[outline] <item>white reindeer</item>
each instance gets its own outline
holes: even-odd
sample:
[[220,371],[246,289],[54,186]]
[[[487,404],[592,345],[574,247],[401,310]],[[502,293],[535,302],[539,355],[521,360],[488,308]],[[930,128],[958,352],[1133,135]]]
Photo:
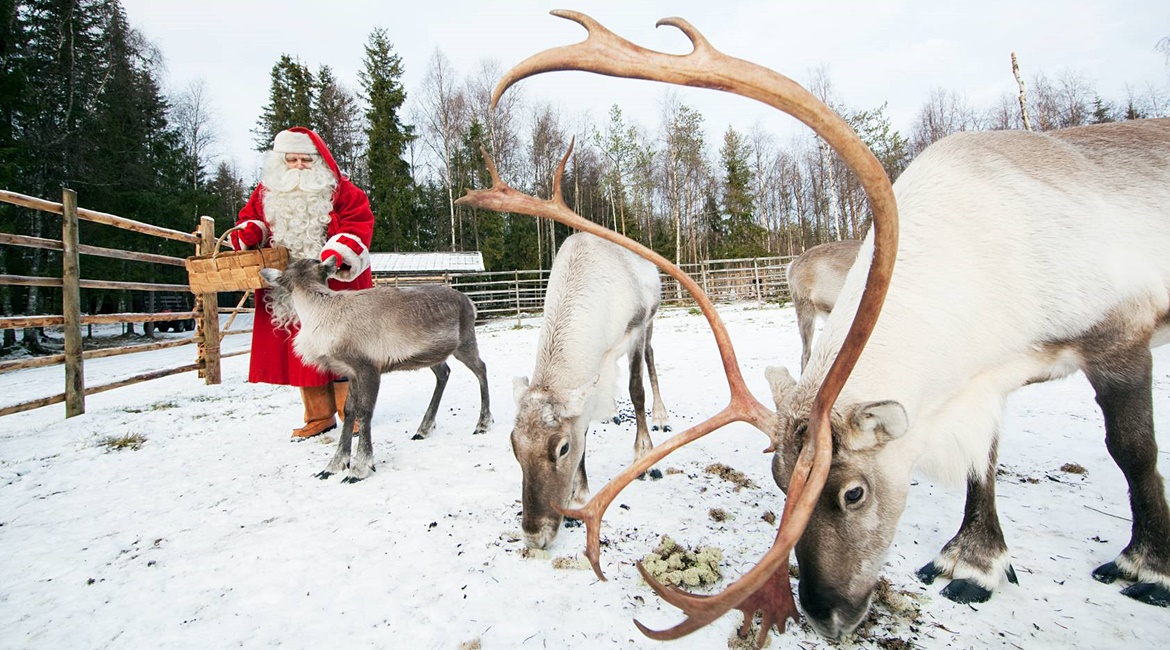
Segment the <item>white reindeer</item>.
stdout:
[[[897,259],[882,313],[833,410],[833,460],[824,491],[795,550],[800,567],[799,593],[804,610],[818,630],[831,637],[853,630],[864,618],[907,497],[912,469],[919,466],[938,478],[967,482],[967,506],[961,529],[919,573],[920,579],[951,578],[942,595],[958,602],[986,601],[1004,578],[1016,582],[994,502],[997,447],[1004,401],[1017,387],[1084,371],[1104,412],[1106,446],[1128,481],[1133,524],[1131,541],[1118,557],[1092,572],[1101,582],[1133,581],[1122,593],[1147,603],[1170,606],[1170,516],[1157,463],[1151,396],[1151,347],[1170,341],[1170,118],[1088,126],[1046,133],[1013,131],[953,134],[928,148],[906,169],[894,186],[901,228]],[[781,422],[772,470],[779,486],[787,485],[802,444],[813,397],[844,338],[860,300],[873,249],[872,235],[866,239],[798,384],[783,368],[767,371]]]
[[849,269],[856,259],[861,242],[853,240],[827,242],[808,249],[791,262],[786,268],[787,281],[795,309],[802,346],[801,366],[802,372],[808,362],[817,318],[826,318],[833,310]]
[[[371,432],[371,421],[380,386],[381,374],[392,371],[430,368],[436,376],[436,385],[424,417],[412,439],[424,439],[434,429],[435,415],[451,371],[446,361],[452,355],[473,371],[479,381],[481,408],[474,434],[483,434],[492,426],[486,367],[479,355],[475,333],[475,307],[465,295],[443,284],[401,288],[386,286],[354,291],[332,291],[325,282],[336,270],[336,258],[323,263],[310,259],[293,260],[284,271],[263,268],[261,274],[270,287],[268,294],[276,322],[300,322],[293,349],[308,363],[349,378],[352,384],[344,410],[345,416],[337,450],[327,468],[316,475],[322,479],[349,468],[344,483],[361,481],[374,469]],[[352,434],[359,433],[358,449],[351,459]]]
[[522,470],[522,527],[527,546],[544,549],[555,538],[563,518],[556,508],[583,504],[589,493],[585,467],[585,439],[590,420],[609,416],[615,412],[613,396],[617,358],[629,357],[629,391],[637,422],[635,457],[642,458],[653,446],[647,427],[642,369],[644,358],[653,394],[652,418],[655,428],[668,429],[666,408],[660,397],[651,344],[652,323],[660,302],[660,280],[656,266],[621,247],[590,234],[578,233],[565,239],[552,266],[544,306],[544,316],[531,385],[525,377],[514,380],[518,414],[511,436],[512,448]]

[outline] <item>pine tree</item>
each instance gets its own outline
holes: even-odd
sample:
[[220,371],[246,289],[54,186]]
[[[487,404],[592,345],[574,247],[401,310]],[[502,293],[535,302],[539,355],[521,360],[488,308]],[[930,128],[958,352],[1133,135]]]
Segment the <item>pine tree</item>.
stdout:
[[304,126],[309,127],[313,125],[314,79],[310,70],[297,59],[283,53],[270,72],[271,80],[269,103],[263,108],[253,132],[256,151],[265,151],[271,148],[273,139],[278,132],[294,126]]
[[724,135],[724,144],[720,151],[721,163],[724,173],[722,185],[722,213],[726,223],[726,235],[718,254],[725,257],[750,257],[764,254],[763,228],[754,222],[754,198],[750,191],[751,176],[746,141],[730,126]]
[[367,104],[366,117],[368,193],[375,218],[373,250],[392,251],[403,250],[407,243],[406,234],[411,228],[415,194],[411,171],[403,156],[414,135],[412,126],[403,124],[398,114],[407,98],[401,81],[403,70],[400,56],[394,53],[385,29],[377,28],[370,35],[365,51],[364,69],[359,75]]

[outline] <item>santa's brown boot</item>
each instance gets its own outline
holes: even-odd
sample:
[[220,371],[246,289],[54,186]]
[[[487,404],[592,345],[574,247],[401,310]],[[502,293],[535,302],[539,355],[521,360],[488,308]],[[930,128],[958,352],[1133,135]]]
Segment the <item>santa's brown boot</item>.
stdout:
[[345,407],[349,392],[349,381],[337,381],[332,383],[334,395],[337,415],[342,424],[345,420]]
[[336,427],[336,420],[334,416],[336,408],[332,383],[321,386],[300,388],[304,407],[305,426],[292,431],[292,440],[297,441],[313,437]]

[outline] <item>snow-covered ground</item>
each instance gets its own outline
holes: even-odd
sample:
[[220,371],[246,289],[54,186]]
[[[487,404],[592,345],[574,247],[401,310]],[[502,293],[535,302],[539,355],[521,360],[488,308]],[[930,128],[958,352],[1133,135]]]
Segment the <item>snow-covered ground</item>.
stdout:
[[[488,366],[496,425],[486,436],[471,436],[478,408],[474,376],[456,362],[434,434],[425,441],[410,441],[433,384],[428,371],[385,376],[374,423],[377,473],[355,486],[313,478],[333,454],[334,432],[304,443],[289,443],[287,434],[301,419],[300,399],[294,388],[246,384],[247,355],[224,360],[222,385],[206,386],[191,372],[93,395],[83,416],[65,420],[62,404],[0,418],[0,648],[135,648],[182,647],[519,648],[736,647],[737,612],[681,640],[665,644],[643,638],[630,619],[663,629],[681,618],[642,582],[634,566],[666,533],[686,546],[713,545],[724,550],[722,588],[753,565],[773,540],[775,528],[763,515],[782,511],[782,496],[771,480],[764,436],[743,424],[717,432],[664,460],[665,478],[633,484],[615,501],[602,526],[604,583],[584,568],[554,568],[555,559],[577,557],[584,546],[584,528],[563,529],[547,557],[525,557],[520,532],[520,473],[507,441],[513,416],[512,377],[531,373],[538,320],[494,322],[479,328],[480,346]],[[955,605],[913,576],[956,531],[961,518],[964,490],[917,479],[884,573],[901,607],[879,607],[862,635],[844,641],[843,647],[890,648],[1166,647],[1170,610],[1138,604],[1090,578],[1092,568],[1113,558],[1128,541],[1130,524],[1125,482],[1104,448],[1101,419],[1086,381],[1080,377],[1024,388],[1011,399],[1000,456],[999,510],[1021,585],[1005,585],[986,605]],[[654,328],[663,396],[677,432],[723,408],[728,398],[715,346],[701,315],[668,309]],[[765,365],[799,366],[799,343],[791,308],[740,306],[721,308],[751,390],[768,404]],[[593,426],[587,463],[594,490],[632,459],[632,424]],[[85,368],[88,386],[192,361],[194,348],[91,361]],[[0,374],[0,406],[62,391],[64,371],[59,367]],[[1155,414],[1163,475],[1170,472],[1170,346],[1155,351]],[[770,647],[817,647],[826,643],[802,623],[770,641]],[[745,473],[757,487],[743,489],[704,470],[715,461]],[[111,450],[102,440],[136,435],[146,439],[139,449]],[[1060,470],[1067,462],[1081,465],[1084,475]],[[717,507],[731,516],[718,523],[709,513]]]

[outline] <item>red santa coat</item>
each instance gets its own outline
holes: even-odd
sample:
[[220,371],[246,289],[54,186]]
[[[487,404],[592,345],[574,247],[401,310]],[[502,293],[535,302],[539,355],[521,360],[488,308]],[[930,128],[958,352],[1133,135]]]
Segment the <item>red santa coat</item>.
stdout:
[[[369,253],[374,221],[367,196],[342,174],[327,147],[316,133],[302,127],[293,127],[290,131],[306,134],[311,138],[322,158],[340,181],[334,195],[321,258],[337,253],[348,267],[348,281],[335,278],[328,280],[332,290],[356,290],[370,288],[373,284],[369,261]],[[258,289],[255,296],[256,305],[248,382],[304,386],[322,386],[337,377],[307,364],[293,350],[293,339],[299,328],[294,326],[288,331],[276,328],[264,306],[264,289]],[[237,226],[250,222],[264,230],[260,247],[271,247],[272,223],[265,218],[263,198],[267,188],[260,183],[238,215]],[[238,249],[246,248],[234,231],[231,238],[233,246]]]

